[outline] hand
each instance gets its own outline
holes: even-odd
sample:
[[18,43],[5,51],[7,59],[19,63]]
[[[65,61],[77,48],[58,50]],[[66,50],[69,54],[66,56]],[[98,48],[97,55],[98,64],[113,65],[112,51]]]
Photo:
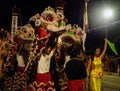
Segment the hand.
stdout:
[[105,36],[104,40],[107,41],[107,38]]

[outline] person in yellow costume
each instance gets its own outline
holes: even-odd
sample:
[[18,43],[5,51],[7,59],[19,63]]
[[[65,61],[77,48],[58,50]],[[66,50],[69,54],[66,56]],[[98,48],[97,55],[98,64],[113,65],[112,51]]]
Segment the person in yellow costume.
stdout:
[[107,48],[107,40],[105,37],[104,41],[105,40],[103,52],[102,50],[102,53],[100,48],[96,48],[95,51],[93,58],[91,62],[90,75],[90,85],[91,91],[101,91],[101,86],[103,73],[102,60],[106,52]]

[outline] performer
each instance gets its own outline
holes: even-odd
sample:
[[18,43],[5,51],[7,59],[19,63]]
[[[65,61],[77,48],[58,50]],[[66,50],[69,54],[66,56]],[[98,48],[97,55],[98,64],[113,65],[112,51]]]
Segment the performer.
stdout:
[[[4,83],[4,80],[3,82],[4,78],[4,74],[3,70],[5,61],[6,56],[7,58],[8,53],[11,48],[12,45],[11,42],[10,42],[6,40],[8,39],[3,37],[4,40],[1,40],[0,43],[0,89],[2,90],[4,86],[3,87]],[[3,32],[4,34],[4,31]]]
[[70,32],[73,32],[73,34],[69,34],[69,31],[61,35],[60,34],[59,44],[61,45],[61,49],[64,49],[66,54],[70,56],[70,60],[66,63],[65,70],[68,80],[68,88],[69,90],[67,91],[84,91],[84,80],[82,79],[85,79],[87,75],[86,72],[86,70],[84,62],[79,60],[78,56],[81,48],[81,42],[82,42],[80,37],[81,37],[81,35],[79,36],[78,34],[74,33],[74,30]]
[[12,48],[9,50],[8,50],[7,54],[4,58],[3,71],[3,73],[4,77],[3,75],[4,83],[4,90],[7,91],[11,90],[13,87],[13,77],[16,71],[17,63],[15,60],[15,50],[13,53],[12,49],[13,51],[13,45]]
[[[20,90],[21,88],[22,91],[26,91],[27,87],[27,75],[24,71],[26,64],[28,60],[29,59],[27,59],[29,54],[27,50],[25,50],[22,48],[22,49],[18,51],[17,51],[16,55],[17,67],[17,71],[15,72],[14,79],[13,88],[16,90]],[[20,47],[21,49],[21,46],[24,46],[22,45],[18,47]]]
[[[22,44],[20,44],[17,48],[17,52],[15,51],[13,55],[8,55],[6,60],[6,64],[4,68],[5,69],[4,74],[5,72],[5,78],[4,76],[5,82],[4,81],[5,87],[5,89],[8,90],[12,90],[14,89],[16,91],[20,90],[22,91],[26,91],[27,87],[27,79],[26,79],[27,77],[25,72],[24,71],[25,65],[26,67],[27,58],[28,58],[27,56],[28,54],[26,50],[25,51]],[[26,59],[26,63],[25,61]]]
[[67,84],[68,86],[67,82],[67,78],[65,74],[64,66],[65,60],[65,56],[64,52],[65,54],[64,50],[60,49],[62,50],[58,50],[58,48],[55,52],[55,53],[52,58],[51,61],[50,71],[51,71],[53,81],[54,81],[56,91],[68,91]]
[[17,91],[21,90],[22,91],[26,91],[27,87],[27,73],[24,71],[27,63],[28,61],[29,56],[30,52],[30,48],[32,40],[33,38],[34,40],[34,31],[32,27],[28,24],[23,26],[19,29],[21,30],[18,30],[15,37],[18,40],[13,41],[17,44],[17,48],[15,52],[14,50],[14,55],[10,56],[7,56],[7,60],[5,68],[6,69],[8,70],[5,70],[5,87],[9,89],[7,90],[13,90]]
[[104,48],[102,52],[102,54],[100,48],[96,48],[95,53],[92,60],[91,64],[91,68],[90,71],[91,69],[90,74],[90,85],[91,91],[101,91],[101,82],[103,74],[102,61],[103,58],[106,52],[107,46],[107,39],[105,38]]
[[52,90],[50,91],[55,91],[54,84],[52,80],[52,79],[49,69],[50,71],[50,64],[51,58],[53,55],[55,51],[55,48],[52,49],[52,48],[48,42],[46,45],[46,46],[41,52],[37,59],[37,71],[35,80],[30,86],[30,91],[37,91],[38,90],[47,91]]

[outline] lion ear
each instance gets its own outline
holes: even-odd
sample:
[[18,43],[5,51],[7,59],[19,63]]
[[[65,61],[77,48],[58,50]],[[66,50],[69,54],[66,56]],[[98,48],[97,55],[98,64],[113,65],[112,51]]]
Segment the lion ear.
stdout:
[[36,27],[39,27],[41,23],[40,19],[36,19],[35,24]]

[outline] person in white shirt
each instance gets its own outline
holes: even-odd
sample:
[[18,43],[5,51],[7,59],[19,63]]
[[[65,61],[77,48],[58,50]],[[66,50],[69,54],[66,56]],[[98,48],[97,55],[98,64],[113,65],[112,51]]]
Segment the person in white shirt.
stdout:
[[51,58],[53,55],[55,51],[55,48],[52,49],[51,46],[46,46],[42,51],[40,55],[39,60],[37,60],[38,62],[37,68],[37,72],[35,80],[30,86],[30,91],[39,91],[37,90],[46,91],[55,91],[54,84],[52,80],[52,78],[50,72],[50,64]]

